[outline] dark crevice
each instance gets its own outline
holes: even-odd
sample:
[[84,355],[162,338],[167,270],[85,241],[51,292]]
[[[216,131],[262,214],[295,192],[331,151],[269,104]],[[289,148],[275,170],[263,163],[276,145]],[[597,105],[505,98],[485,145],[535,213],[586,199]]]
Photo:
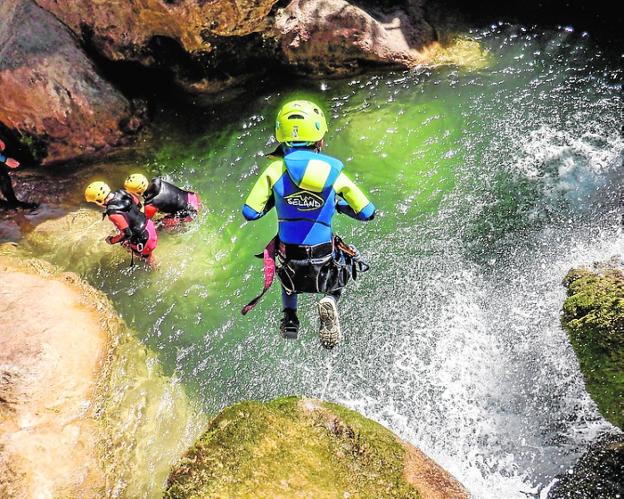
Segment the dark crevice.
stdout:
[[[183,91],[175,82],[174,70],[179,66],[179,58],[186,55],[181,48],[178,51],[174,44],[161,40],[165,37],[154,37],[158,39],[152,41],[151,49],[162,50],[154,64],[149,66],[136,61],[114,61],[103,56],[97,47],[92,30],[88,25],[81,25],[83,47],[89,57],[99,70],[100,74],[129,99],[144,99],[149,102],[162,98],[170,100],[182,99],[186,96]],[[168,65],[168,61],[176,61]]]
[[[259,33],[236,37],[219,37],[206,30],[202,33],[203,40],[212,47],[209,52],[188,53],[177,40],[163,36],[153,36],[140,52],[130,54],[134,61],[113,61],[102,55],[97,46],[97,41],[90,27],[83,24],[82,31],[83,47],[102,75],[129,99],[144,99],[151,103],[164,101],[181,102],[196,101],[195,93],[200,94],[202,87],[223,94],[220,98],[227,98],[248,85],[250,81],[256,81],[272,70],[282,67],[278,60],[276,41]],[[201,90],[195,91],[195,85]]]

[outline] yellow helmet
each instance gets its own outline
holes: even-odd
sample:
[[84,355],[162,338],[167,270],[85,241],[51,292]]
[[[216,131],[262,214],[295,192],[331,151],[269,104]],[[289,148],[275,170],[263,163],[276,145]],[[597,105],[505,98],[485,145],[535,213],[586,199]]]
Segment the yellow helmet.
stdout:
[[304,100],[295,100],[284,104],[279,111],[277,116],[275,134],[277,140],[281,143],[290,143],[303,142],[307,143],[316,142],[322,139],[328,130],[326,120],[323,112],[320,107],[312,102]]
[[97,181],[88,185],[85,191],[84,195],[87,202],[91,202],[101,204],[103,204],[111,191],[110,187],[105,183],[101,181]]
[[141,174],[130,174],[124,182],[124,189],[130,192],[141,195],[144,193],[147,188],[149,183],[147,178]]

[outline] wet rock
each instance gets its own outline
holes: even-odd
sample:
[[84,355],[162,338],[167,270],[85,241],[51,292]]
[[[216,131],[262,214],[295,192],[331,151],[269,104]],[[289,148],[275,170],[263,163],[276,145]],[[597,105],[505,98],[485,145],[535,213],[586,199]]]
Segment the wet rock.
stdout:
[[424,19],[422,2],[410,2],[411,8],[410,15],[403,10],[396,10],[388,14],[377,13],[375,18],[364,10],[344,0],[294,0],[285,8],[279,12],[276,18],[276,29],[279,34],[281,48],[288,63],[308,72],[323,73],[345,73],[369,64],[382,64],[409,67],[426,62],[420,50],[424,45],[433,41],[434,36],[433,29]]
[[80,208],[61,217],[45,221],[37,226],[26,235],[25,246],[33,253],[60,266],[82,273],[88,270],[98,263],[113,262],[121,263],[127,254],[120,248],[105,244],[105,238],[113,233],[114,226],[108,221],[102,219],[102,214],[97,210],[86,208]]
[[155,497],[160,495],[171,464],[198,435],[204,421],[190,402],[180,384],[164,376],[155,356],[137,341],[117,314],[106,297],[72,273],[63,273],[44,261],[23,256],[14,245],[1,245],[0,250],[0,281],[2,285],[2,302],[10,306],[0,308],[0,497],[24,498],[41,497]]
[[612,423],[624,430],[624,272],[619,268],[609,265],[600,265],[590,269],[572,269],[564,279],[568,296],[563,305],[562,323],[568,333],[571,343],[578,358],[588,391],[596,403],[603,416]]
[[108,331],[102,326],[96,304],[82,294],[77,276],[71,274],[55,275],[52,267],[40,261],[27,261],[20,264],[0,256],[0,279],[2,283],[3,303],[10,306],[0,308],[0,479],[0,497],[98,496],[103,492],[105,477],[97,456],[98,433],[91,406],[99,372],[107,355]]
[[264,403],[249,401],[236,404],[222,411],[210,424],[207,430],[170,473],[165,498],[201,497],[379,497],[466,498],[468,494],[455,479],[411,445],[401,441],[383,426],[339,405],[296,397],[283,397]]
[[39,7],[31,0],[6,0],[0,3],[0,87],[2,91],[0,102],[0,122],[11,131],[22,144],[27,146],[33,158],[46,164],[89,156],[107,150],[124,142],[142,123],[132,117],[130,104],[120,93],[101,77],[70,31],[55,16]]
[[266,72],[268,68],[291,66],[306,72],[340,74],[372,64],[411,66],[426,61],[426,56],[418,50],[435,39],[433,28],[425,21],[423,0],[401,2],[403,9],[395,8],[385,12],[375,9],[368,11],[344,0],[295,0],[281,8],[276,0],[220,0],[209,2],[198,0],[181,2],[156,0],[121,2],[96,2],[81,0],[67,4],[51,0],[36,0],[39,5],[53,13],[89,46],[108,59],[114,61],[130,61],[171,71],[176,81],[185,91],[195,94],[212,94],[247,83],[253,74]]
[[581,457],[572,470],[558,478],[557,482],[551,489],[548,495],[548,499],[582,499],[613,498],[624,497],[624,450],[624,434],[606,436],[600,439]]
[[213,46],[208,39],[214,37],[242,36],[263,30],[269,13],[277,0],[220,0],[208,2],[204,0],[170,1],[154,0],[132,0],[124,2],[94,2],[90,0],[78,0],[68,3],[61,3],[55,0],[35,0],[41,7],[53,13],[79,36],[85,35],[84,29],[91,31],[92,41],[101,52],[112,60],[136,60],[146,64],[152,63],[159,54],[148,46],[155,37],[166,38],[176,42],[185,52],[209,51]]
[[277,0],[187,0],[183,1],[135,0],[124,2],[94,2],[90,0],[78,0],[71,2],[58,2],[54,0],[36,0],[41,7],[50,11],[61,20],[88,45],[108,59],[114,61],[130,61],[171,71],[177,83],[190,93],[215,93],[246,80],[250,72],[265,67],[265,55],[272,52],[274,43],[264,36],[271,23],[270,13]]

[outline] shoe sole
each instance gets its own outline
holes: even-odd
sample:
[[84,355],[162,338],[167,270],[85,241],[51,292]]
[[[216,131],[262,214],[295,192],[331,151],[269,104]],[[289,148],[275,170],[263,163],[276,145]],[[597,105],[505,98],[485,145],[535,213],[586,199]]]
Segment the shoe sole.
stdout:
[[320,323],[319,337],[322,346],[328,349],[334,348],[338,343],[340,339],[340,329],[337,311],[335,306],[329,300],[325,301],[321,300],[318,304]]
[[289,339],[297,339],[298,335],[298,331],[291,331],[285,330],[287,331],[280,331],[280,334],[282,338]]

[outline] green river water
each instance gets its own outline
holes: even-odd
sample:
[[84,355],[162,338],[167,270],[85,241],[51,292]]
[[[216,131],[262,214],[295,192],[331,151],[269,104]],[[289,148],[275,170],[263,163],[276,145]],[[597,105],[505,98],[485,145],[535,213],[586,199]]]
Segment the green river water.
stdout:
[[[199,192],[205,209],[199,220],[182,233],[162,234],[156,254],[161,268],[152,274],[140,266],[84,262],[73,268],[109,295],[122,316],[157,354],[167,373],[177,375],[209,414],[243,398],[267,399],[282,394],[301,394],[341,402],[381,422],[428,453],[462,481],[475,497],[509,498],[543,495],[556,474],[566,470],[599,432],[614,430],[602,419],[584,390],[576,360],[558,321],[564,292],[559,283],[569,267],[622,254],[617,202],[623,185],[621,119],[623,109],[619,55],[604,54],[589,36],[564,28],[547,33],[499,25],[471,34],[490,54],[488,67],[467,71],[453,67],[362,75],[347,80],[299,81],[273,92],[261,86],[216,112],[176,113],[164,110],[159,114],[149,161],[136,167]],[[311,96],[326,108],[330,123],[326,152],[343,160],[348,173],[366,190],[379,209],[377,219],[366,224],[336,215],[336,231],[361,250],[373,268],[347,290],[340,305],[345,341],[331,353],[319,347],[313,296],[300,299],[303,331],[299,341],[286,342],[277,335],[280,312],[278,285],[248,317],[240,317],[239,309],[261,290],[261,261],[253,258],[276,231],[275,215],[246,224],[239,210],[259,171],[268,163],[262,154],[273,149],[274,112],[285,97]],[[56,263],[69,266],[63,255],[55,256]]]

